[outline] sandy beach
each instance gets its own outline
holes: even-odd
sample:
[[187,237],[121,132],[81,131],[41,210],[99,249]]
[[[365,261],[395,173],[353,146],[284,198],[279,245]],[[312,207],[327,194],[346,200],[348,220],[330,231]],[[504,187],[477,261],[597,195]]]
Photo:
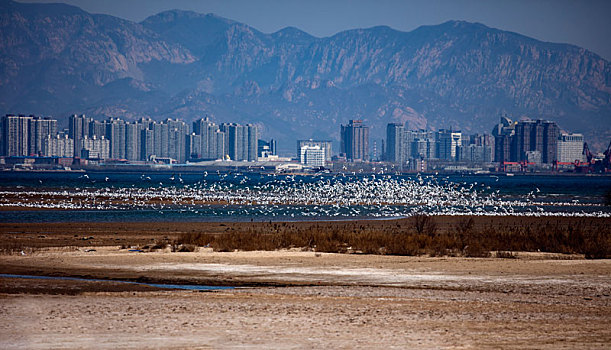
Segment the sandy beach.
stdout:
[[[39,248],[31,253],[0,255],[1,273],[92,278],[108,281],[48,280],[0,277],[0,349],[169,348],[175,349],[362,348],[420,348],[475,349],[490,348],[605,349],[611,342],[611,260],[586,260],[580,255],[517,252],[513,259],[339,254],[294,250],[214,253],[209,247],[194,252],[180,253],[161,250],[150,252],[131,251],[120,246],[93,246],[87,245]],[[230,285],[236,289],[201,292],[160,289],[140,284],[123,283],[117,280],[189,284]]]

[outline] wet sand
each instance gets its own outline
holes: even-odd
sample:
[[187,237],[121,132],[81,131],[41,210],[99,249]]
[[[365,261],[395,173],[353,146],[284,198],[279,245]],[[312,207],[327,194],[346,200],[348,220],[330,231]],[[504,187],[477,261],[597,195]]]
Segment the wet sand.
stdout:
[[[146,243],[193,229],[221,232],[231,225],[251,224],[139,223],[84,224],[84,223],[42,225],[28,224],[0,224],[0,238],[16,244],[24,243],[26,236],[39,246],[31,251],[0,255],[0,273],[63,276],[151,282],[238,286],[232,290],[199,292],[171,290],[113,282],[28,280],[19,278],[0,278],[0,349],[172,348],[177,349],[361,348],[496,349],[607,349],[611,343],[611,260],[587,260],[581,255],[518,252],[516,259],[372,255],[319,253],[297,250],[214,253],[210,248],[200,248],[197,252],[179,253],[166,250],[139,252],[121,249],[121,239]],[[502,224],[520,223],[517,219],[505,218]],[[453,218],[448,218],[444,225],[451,227]],[[398,223],[380,222],[374,224],[385,225]]]

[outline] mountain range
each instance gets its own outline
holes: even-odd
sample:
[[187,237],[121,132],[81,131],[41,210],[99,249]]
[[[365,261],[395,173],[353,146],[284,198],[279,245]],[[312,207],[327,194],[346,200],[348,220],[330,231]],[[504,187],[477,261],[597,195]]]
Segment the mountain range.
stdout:
[[605,148],[611,137],[611,64],[596,54],[574,45],[543,42],[518,34],[491,28],[481,24],[458,21],[420,27],[410,32],[401,32],[385,26],[345,31],[320,39],[291,26],[268,35],[242,23],[214,15],[175,10],[159,13],[138,23],[107,15],[92,14],[66,4],[32,4],[0,0],[0,113],[51,115],[63,121],[74,112],[101,119],[111,116],[131,120],[146,116],[156,119],[171,117],[190,121],[207,115],[216,122],[234,121],[259,124],[262,137],[277,139],[281,151],[294,152],[296,139],[311,138],[339,140],[340,124],[359,118],[371,127],[372,140],[384,139],[387,122],[406,122],[410,128],[460,128],[464,133],[489,132],[502,116],[555,120],[563,130],[583,133],[594,149]]

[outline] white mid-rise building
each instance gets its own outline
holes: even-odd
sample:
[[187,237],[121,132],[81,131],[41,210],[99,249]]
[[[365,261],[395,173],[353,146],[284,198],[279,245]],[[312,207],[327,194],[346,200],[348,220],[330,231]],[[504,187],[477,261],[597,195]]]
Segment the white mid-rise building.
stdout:
[[300,148],[300,162],[306,165],[320,167],[325,167],[325,149],[317,145],[314,146],[305,145]]
[[584,157],[582,153],[583,153],[584,142],[584,138],[582,134],[566,134],[562,133],[558,138],[557,149],[557,156],[559,162],[568,162],[583,161]]

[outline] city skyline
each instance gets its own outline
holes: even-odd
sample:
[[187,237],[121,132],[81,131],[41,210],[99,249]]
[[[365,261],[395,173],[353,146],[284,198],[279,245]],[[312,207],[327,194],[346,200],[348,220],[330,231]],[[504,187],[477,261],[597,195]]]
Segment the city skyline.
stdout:
[[[96,160],[109,159],[135,161],[158,161],[184,163],[188,161],[215,160],[257,161],[259,157],[276,156],[276,140],[267,142],[259,138],[257,127],[251,124],[224,123],[216,124],[206,117],[198,119],[190,125],[179,119],[168,119],[158,122],[145,118],[131,123],[116,117],[101,121],[81,115],[71,115],[68,129],[58,130],[56,120],[47,117],[6,115],[2,117],[0,154],[6,156],[17,156],[70,157]],[[412,162],[428,160],[451,162],[548,165],[567,164],[583,161],[584,137],[579,133],[562,133],[556,123],[543,120],[523,120],[515,121],[503,116],[499,123],[492,128],[491,133],[469,135],[458,130],[447,129],[433,130],[412,130],[402,123],[389,123],[380,158],[371,158],[368,126],[360,120],[350,120],[347,125],[341,124],[341,145],[339,155],[332,154],[332,142],[323,140],[297,140],[297,160],[306,165],[324,167],[329,162],[345,159],[350,162],[383,161],[414,168]]]

